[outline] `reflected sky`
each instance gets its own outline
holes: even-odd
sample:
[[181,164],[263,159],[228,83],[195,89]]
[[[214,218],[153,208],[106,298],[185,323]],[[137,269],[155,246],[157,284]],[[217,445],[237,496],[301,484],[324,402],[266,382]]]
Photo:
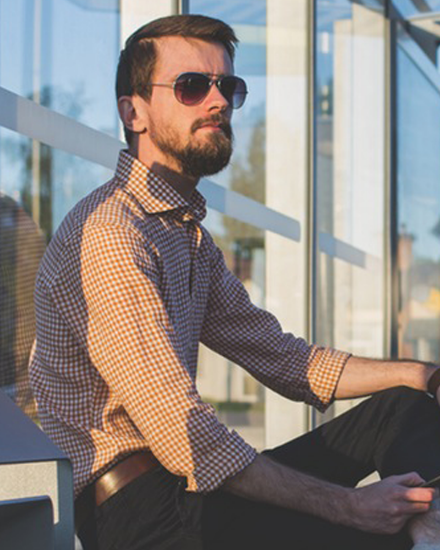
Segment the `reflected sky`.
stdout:
[[[118,137],[119,128],[114,89],[115,72],[120,47],[120,16],[112,0],[0,0],[0,86],[105,133]],[[23,204],[29,213],[29,194],[39,177],[45,188],[43,201],[51,205],[40,222],[49,236],[72,206],[86,194],[110,177],[107,170],[57,150],[42,146],[40,165],[38,171],[31,140],[2,128],[0,132],[0,190]]]
[[393,2],[395,6],[402,16],[407,17],[416,15],[425,14],[431,12],[440,11],[440,0],[397,0]]
[[40,102],[57,111],[114,136],[118,135],[117,114],[114,97],[114,87],[115,69],[119,52],[119,12],[114,9],[114,2],[91,0],[0,0],[0,85],[20,95],[34,99],[40,94]]
[[266,4],[267,0],[229,0],[223,3],[217,2],[212,2],[208,0],[190,0],[190,9],[191,13],[197,13],[211,16],[227,22],[234,26],[242,24],[249,25],[251,21],[252,25],[266,26]]
[[423,73],[420,68],[400,46],[397,59],[398,65],[398,189],[399,230],[415,236],[413,248],[415,255],[420,258],[440,259],[440,240],[434,230],[440,219],[440,91]]

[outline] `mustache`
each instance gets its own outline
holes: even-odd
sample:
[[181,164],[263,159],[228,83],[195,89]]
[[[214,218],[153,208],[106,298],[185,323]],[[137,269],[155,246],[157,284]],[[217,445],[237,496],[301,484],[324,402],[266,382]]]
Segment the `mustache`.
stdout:
[[191,133],[195,133],[198,129],[207,125],[214,124],[218,126],[221,129],[228,139],[231,139],[233,135],[232,128],[229,119],[225,116],[219,113],[211,116],[211,117],[196,119],[191,127]]

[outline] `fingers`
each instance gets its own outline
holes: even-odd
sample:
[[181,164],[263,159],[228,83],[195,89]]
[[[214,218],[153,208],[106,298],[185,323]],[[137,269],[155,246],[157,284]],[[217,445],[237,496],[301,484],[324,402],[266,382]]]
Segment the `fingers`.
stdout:
[[410,472],[402,475],[391,476],[395,482],[407,486],[415,486],[413,487],[419,486],[426,481],[416,472]]
[[412,472],[397,476],[393,476],[393,481],[407,488],[403,492],[401,497],[410,502],[431,503],[437,493],[434,488],[420,487],[424,482],[423,478],[416,472]]
[[365,486],[356,490],[355,508],[359,509],[355,518],[355,526],[366,531],[389,533],[394,533],[401,529],[411,517],[427,512],[437,493],[433,488],[420,487],[423,480],[416,472],[396,476],[391,476],[369,486]]
[[403,495],[402,495],[404,499],[411,502],[431,503],[435,497],[436,493],[435,489],[431,488],[413,488],[404,490]]

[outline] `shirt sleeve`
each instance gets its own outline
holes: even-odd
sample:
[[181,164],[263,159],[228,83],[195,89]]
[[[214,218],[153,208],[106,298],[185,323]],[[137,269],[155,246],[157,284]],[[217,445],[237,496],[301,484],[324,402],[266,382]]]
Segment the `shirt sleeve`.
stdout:
[[215,247],[212,262],[212,275],[209,301],[204,323],[201,340],[205,345],[246,369],[252,375],[263,384],[281,395],[293,400],[305,402],[324,412],[334,399],[335,390],[341,374],[350,354],[326,347],[310,345],[303,339],[288,333],[283,333],[281,326],[273,315],[253,305],[243,285],[227,268],[221,250]]
[[189,491],[208,492],[214,490],[253,461],[258,453],[235,432],[228,430],[216,417],[213,407],[201,400],[187,365],[169,313],[166,309],[161,291],[161,274],[158,255],[141,234],[130,228],[95,226],[84,230],[80,240],[80,277],[73,292],[79,266],[65,261],[65,272],[53,289],[52,294],[68,323],[77,331],[77,335],[90,357],[91,363],[109,387],[109,399],[117,399],[121,404],[157,459],[173,474],[187,478]]

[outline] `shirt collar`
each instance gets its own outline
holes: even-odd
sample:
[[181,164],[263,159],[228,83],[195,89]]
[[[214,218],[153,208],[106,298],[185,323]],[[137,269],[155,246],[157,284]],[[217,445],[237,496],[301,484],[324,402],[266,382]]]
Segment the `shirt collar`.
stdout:
[[122,150],[119,155],[115,176],[123,185],[124,189],[132,193],[145,209],[149,213],[154,214],[163,213],[175,210],[181,213],[183,221],[194,219],[198,221],[202,221],[206,215],[206,201],[202,195],[195,189],[191,197],[187,202],[166,180],[156,174],[140,161],[134,157],[126,150]]

